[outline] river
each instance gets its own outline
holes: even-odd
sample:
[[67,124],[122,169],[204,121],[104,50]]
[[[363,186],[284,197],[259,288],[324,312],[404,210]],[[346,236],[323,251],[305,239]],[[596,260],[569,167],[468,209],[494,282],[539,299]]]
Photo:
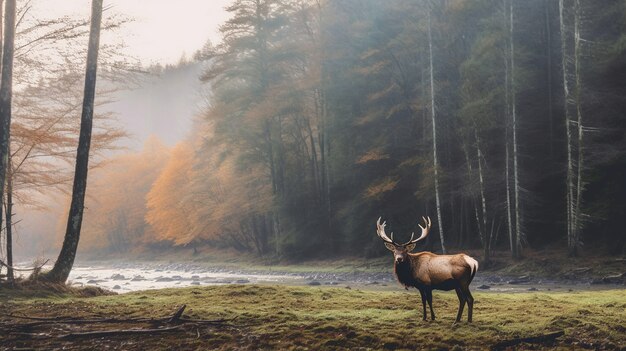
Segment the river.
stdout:
[[[296,269],[289,272],[275,271],[269,266],[255,271],[217,267],[198,263],[113,262],[78,262],[74,266],[67,283],[73,286],[97,286],[120,293],[143,290],[198,286],[233,284],[275,284],[297,286],[330,286],[374,290],[398,290],[402,289],[395,280],[391,269],[387,272],[374,272],[361,270],[333,272],[327,268],[318,272],[300,272]],[[501,292],[548,291],[568,291],[579,290],[623,288],[623,285],[582,283],[574,281],[564,281],[540,279],[525,276],[519,277],[502,277],[479,271],[472,284],[473,290]]]

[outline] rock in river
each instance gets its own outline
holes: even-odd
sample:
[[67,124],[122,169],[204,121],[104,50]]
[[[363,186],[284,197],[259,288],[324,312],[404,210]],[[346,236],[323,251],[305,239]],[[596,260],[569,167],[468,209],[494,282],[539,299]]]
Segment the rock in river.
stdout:
[[514,284],[512,285],[519,284],[524,284],[530,282],[530,277],[526,275],[525,276],[521,276],[515,279],[508,281],[508,284]]

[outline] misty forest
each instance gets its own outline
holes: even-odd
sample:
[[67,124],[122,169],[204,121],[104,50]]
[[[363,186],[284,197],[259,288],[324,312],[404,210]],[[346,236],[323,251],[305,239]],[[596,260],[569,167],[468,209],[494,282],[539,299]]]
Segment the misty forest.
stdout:
[[[259,0],[181,1],[175,5],[165,1],[73,0],[63,5],[44,0],[1,0],[0,142],[1,224],[0,247],[0,349],[231,350],[419,350],[626,349],[626,0]],[[132,32],[152,19],[156,25],[141,34]],[[172,53],[166,58],[148,55],[149,48]],[[153,41],[143,49],[136,43],[152,34]],[[192,38],[201,39],[187,48],[177,47]]]

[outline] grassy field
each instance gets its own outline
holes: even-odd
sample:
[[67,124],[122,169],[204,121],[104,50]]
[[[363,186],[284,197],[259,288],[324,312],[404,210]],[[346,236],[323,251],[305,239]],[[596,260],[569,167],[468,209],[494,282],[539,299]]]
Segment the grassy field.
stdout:
[[[505,293],[475,292],[474,323],[452,324],[458,305],[455,293],[435,293],[434,302],[437,321],[421,321],[419,294],[415,291],[366,291],[334,287],[304,287],[231,285],[210,287],[157,290],[110,296],[78,297],[65,293],[43,295],[30,292],[0,290],[1,316],[0,349],[53,349],[194,350],[198,349],[241,350],[275,349],[284,350],[382,350],[418,349],[433,350],[473,350],[486,349],[503,340],[535,336],[558,331],[565,333],[553,343],[518,345],[516,349],[626,349],[626,290],[613,290],[558,293],[533,292],[523,293]],[[7,315],[48,316],[71,316],[77,318],[111,318],[162,317],[171,315],[181,304],[186,304],[185,318],[207,319],[236,318],[220,325],[206,326],[187,324],[171,332],[146,335],[124,335],[100,337],[78,337],[67,340],[59,337],[75,331],[139,328],[151,328],[145,323],[106,324],[100,323],[70,325],[60,324],[35,325],[28,329],[16,328],[17,324],[32,323]]]

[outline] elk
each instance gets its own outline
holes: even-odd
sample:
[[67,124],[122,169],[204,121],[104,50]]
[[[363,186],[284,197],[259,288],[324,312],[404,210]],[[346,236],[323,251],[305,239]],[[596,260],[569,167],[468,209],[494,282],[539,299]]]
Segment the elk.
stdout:
[[466,302],[468,306],[468,322],[472,322],[473,305],[474,299],[469,290],[469,286],[478,268],[478,262],[467,254],[445,255],[439,255],[428,252],[411,253],[418,241],[422,240],[427,237],[432,224],[429,217],[422,217],[425,226],[418,224],[421,229],[421,236],[413,240],[414,233],[411,234],[411,239],[403,244],[396,243],[393,239],[393,232],[390,239],[385,232],[386,222],[380,223],[382,218],[377,219],[377,234],[383,240],[385,245],[394,254],[394,269],[397,280],[408,290],[410,286],[418,289],[420,293],[423,307],[423,320],[427,320],[426,301],[428,303],[432,320],[436,320],[432,305],[432,290],[455,290],[459,300],[459,307],[455,323],[460,322]]

